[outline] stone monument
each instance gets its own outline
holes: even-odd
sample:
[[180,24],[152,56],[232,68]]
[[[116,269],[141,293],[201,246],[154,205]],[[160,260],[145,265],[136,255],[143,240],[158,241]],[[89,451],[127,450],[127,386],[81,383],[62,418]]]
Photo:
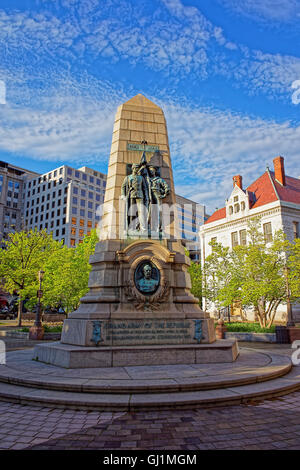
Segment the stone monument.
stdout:
[[70,314],[63,327],[61,342],[37,346],[34,351],[34,359],[66,367],[106,367],[131,365],[174,364],[233,361],[238,355],[236,342],[216,341],[214,323],[207,313],[200,309],[198,300],[190,293],[191,283],[188,268],[190,263],[177,232],[177,214],[172,170],[166,122],[162,109],[140,94],[120,106],[115,118],[105,197],[99,231],[99,242],[90,260],[92,267],[89,280],[89,292],[82,299],[78,310]]

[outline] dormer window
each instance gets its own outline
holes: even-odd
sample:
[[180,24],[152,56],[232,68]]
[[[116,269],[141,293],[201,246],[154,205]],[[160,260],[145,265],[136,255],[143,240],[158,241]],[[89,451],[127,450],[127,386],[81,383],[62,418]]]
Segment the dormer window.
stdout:
[[237,213],[240,211],[240,205],[239,204],[235,204],[234,207],[234,212]]

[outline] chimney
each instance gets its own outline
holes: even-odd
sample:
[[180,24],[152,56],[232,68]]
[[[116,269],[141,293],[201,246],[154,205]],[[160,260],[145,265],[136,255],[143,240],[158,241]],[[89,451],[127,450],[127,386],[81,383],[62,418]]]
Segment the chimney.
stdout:
[[282,185],[284,186],[285,184],[285,177],[284,162],[284,158],[281,156],[279,156],[273,159],[275,175],[275,179]]
[[233,177],[233,188],[236,184],[240,189],[244,189],[242,187],[242,177],[241,175],[237,175]]

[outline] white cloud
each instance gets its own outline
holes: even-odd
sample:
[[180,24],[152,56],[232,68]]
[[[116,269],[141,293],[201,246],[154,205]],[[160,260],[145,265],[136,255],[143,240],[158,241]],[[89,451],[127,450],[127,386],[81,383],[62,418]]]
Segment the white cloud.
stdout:
[[300,174],[299,154],[300,126],[295,127],[289,122],[278,123],[274,121],[262,119],[215,109],[197,109],[178,105],[164,106],[167,119],[176,184],[183,186],[189,179],[192,183],[186,187],[184,195],[208,206],[208,210],[212,211],[217,207],[223,207],[225,200],[230,194],[232,186],[232,177],[237,174],[241,174],[244,178],[245,187],[247,186],[264,172],[268,162],[272,168],[272,161],[278,154],[286,157],[287,174]]
[[225,7],[229,8],[238,13],[250,18],[257,20],[264,20],[280,22],[281,23],[287,21],[293,21],[299,19],[300,15],[300,4],[299,0],[219,0]]
[[[209,211],[222,206],[232,187],[232,175],[243,174],[245,186],[249,184],[264,172],[266,163],[272,164],[272,159],[280,154],[286,157],[287,172],[300,174],[299,157],[300,126],[295,127],[289,122],[280,123],[211,108],[201,109],[176,103],[170,104],[170,96],[160,98],[148,96],[163,108],[167,120],[172,159],[177,193],[181,187],[184,195],[206,205]],[[38,97],[37,104],[19,105],[10,102],[0,107],[0,150],[50,161],[75,161],[84,160],[91,165],[100,161],[105,165],[108,161],[114,116],[118,105],[130,98],[121,91],[117,92],[107,83],[100,83],[87,76],[81,83],[68,79],[57,88],[57,79],[53,80],[56,86],[49,89]]]

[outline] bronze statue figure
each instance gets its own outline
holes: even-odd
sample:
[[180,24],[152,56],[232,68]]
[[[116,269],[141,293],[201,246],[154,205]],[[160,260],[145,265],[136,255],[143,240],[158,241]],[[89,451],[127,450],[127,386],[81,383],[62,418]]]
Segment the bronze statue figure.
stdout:
[[162,231],[162,201],[170,192],[170,188],[163,178],[158,175],[156,167],[147,163],[145,153],[143,152],[140,164],[132,164],[132,174],[125,177],[121,189],[121,196],[126,202],[125,228],[128,236],[150,237],[153,236],[156,238],[161,237]]

